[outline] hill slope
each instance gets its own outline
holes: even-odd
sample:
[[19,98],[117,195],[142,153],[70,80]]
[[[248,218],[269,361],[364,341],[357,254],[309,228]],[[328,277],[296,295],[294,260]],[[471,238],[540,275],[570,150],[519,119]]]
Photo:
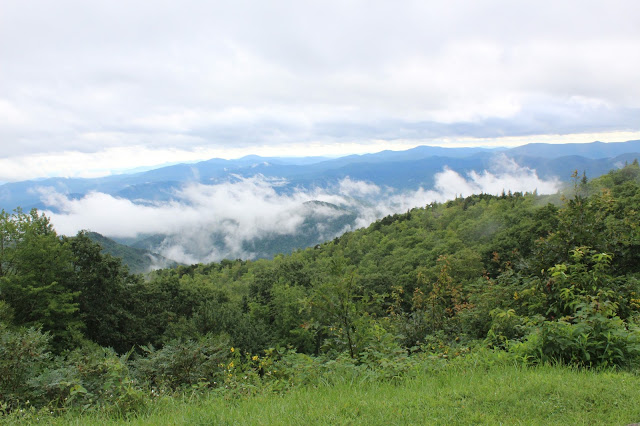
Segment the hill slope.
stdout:
[[147,250],[133,247],[119,243],[96,232],[88,232],[87,235],[92,241],[96,242],[102,246],[103,252],[117,258],[121,259],[123,264],[127,266],[130,272],[134,274],[142,273],[146,273],[154,269],[177,267],[179,263]]

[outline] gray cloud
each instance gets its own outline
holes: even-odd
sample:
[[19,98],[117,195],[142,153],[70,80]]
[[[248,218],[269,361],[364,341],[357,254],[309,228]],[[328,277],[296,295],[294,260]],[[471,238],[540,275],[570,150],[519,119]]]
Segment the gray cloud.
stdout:
[[277,146],[292,143],[335,143],[453,138],[461,136],[490,137],[640,129],[640,25],[640,4],[635,1],[586,2],[545,0],[532,3],[491,0],[477,1],[348,1],[301,2],[277,0],[268,2],[130,1],[89,2],[76,0],[30,1],[4,0],[0,24],[0,159],[58,151],[96,152],[133,145],[159,149],[176,148]]

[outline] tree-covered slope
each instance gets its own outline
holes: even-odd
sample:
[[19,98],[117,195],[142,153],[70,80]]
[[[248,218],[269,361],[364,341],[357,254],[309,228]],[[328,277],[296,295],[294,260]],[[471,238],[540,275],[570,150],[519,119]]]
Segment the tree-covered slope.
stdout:
[[104,254],[105,253],[122,260],[123,265],[126,265],[132,274],[146,273],[154,269],[163,268],[169,268],[178,266],[177,262],[145,249],[133,247],[119,243],[98,233],[92,232],[87,232],[87,236],[93,241],[101,245]]
[[[120,402],[129,391],[116,383],[131,383],[150,389],[254,389],[262,383],[299,383],[311,372],[351,371],[383,378],[400,377],[422,360],[456,357],[488,349],[527,364],[550,362],[588,367],[605,366],[638,370],[640,363],[640,169],[637,162],[590,181],[578,173],[560,203],[549,203],[552,197],[509,192],[499,196],[479,194],[425,206],[378,220],[368,227],[344,234],[326,243],[268,260],[232,260],[157,270],[144,280],[123,270],[120,263],[82,233],[74,237],[59,238],[45,216],[34,213],[2,214],[0,225],[0,329],[5,353],[0,359],[0,393],[13,408],[26,401],[48,401],[73,395],[84,404],[101,389],[94,380],[106,380]],[[114,348],[123,358],[95,345]],[[20,362],[28,353],[32,363]],[[49,351],[62,355],[53,359]]]
[[[328,350],[363,350],[369,343],[368,326],[381,320],[404,345],[420,345],[427,336],[439,335],[447,339],[519,339],[523,343],[536,327],[561,327],[554,324],[561,318],[570,328],[581,314],[591,321],[589,306],[608,306],[607,321],[629,321],[637,315],[638,272],[638,233],[639,171],[636,163],[590,182],[581,182],[579,175],[562,205],[549,204],[545,198],[532,194],[476,195],[416,209],[377,221],[367,228],[348,233],[325,244],[279,257],[270,262],[229,262],[158,271],[154,280],[188,289],[213,287],[226,293],[230,299],[219,307],[228,313],[240,306],[234,317],[201,322],[201,316],[216,318],[221,314],[211,306],[195,305],[192,319],[202,332],[229,330],[236,344],[254,351],[264,346],[291,345],[302,351],[316,353]],[[509,331],[500,331],[502,316],[502,310],[511,322]]]

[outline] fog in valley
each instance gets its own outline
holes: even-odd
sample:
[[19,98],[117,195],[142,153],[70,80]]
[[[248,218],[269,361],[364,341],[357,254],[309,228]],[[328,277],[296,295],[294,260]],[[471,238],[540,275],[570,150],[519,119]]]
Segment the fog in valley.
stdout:
[[236,177],[228,182],[212,185],[191,182],[175,192],[171,201],[159,202],[118,198],[101,192],[91,192],[79,198],[62,194],[51,188],[40,188],[41,199],[50,209],[45,211],[60,234],[73,235],[82,230],[91,230],[113,238],[135,238],[142,235],[163,235],[150,249],[166,257],[187,264],[239,258],[248,259],[260,256],[251,246],[252,241],[277,237],[294,237],[300,233],[313,231],[320,241],[331,239],[347,231],[366,226],[376,220],[393,213],[405,212],[409,209],[476,193],[498,194],[509,191],[531,192],[535,190],[540,194],[556,193],[560,185],[559,180],[542,180],[533,169],[521,167],[512,160],[502,156],[489,170],[462,175],[446,167],[434,176],[435,185],[432,189],[419,188],[413,191],[400,191],[347,177],[328,187],[288,188],[286,181],[258,175],[250,178]]

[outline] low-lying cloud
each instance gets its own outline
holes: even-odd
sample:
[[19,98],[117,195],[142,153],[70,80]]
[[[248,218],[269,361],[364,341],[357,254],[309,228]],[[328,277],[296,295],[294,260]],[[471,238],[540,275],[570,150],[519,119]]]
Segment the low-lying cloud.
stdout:
[[[261,176],[246,178],[236,177],[233,181],[212,185],[193,183],[187,184],[174,193],[171,201],[159,202],[126,199],[99,192],[91,192],[80,198],[72,198],[51,188],[41,188],[42,201],[52,209],[46,213],[60,234],[72,235],[85,228],[112,237],[134,237],[159,234],[165,236],[164,242],[151,248],[166,257],[184,263],[210,262],[226,258],[252,258],[261,255],[248,248],[252,241],[280,236],[294,236],[311,230],[324,240],[332,238],[343,232],[363,226],[389,214],[406,211],[411,208],[477,193],[499,194],[504,191],[534,191],[543,194],[556,192],[559,188],[559,180],[541,180],[534,170],[520,167],[513,161],[505,157],[490,170],[479,172],[472,171],[465,176],[447,168],[436,174],[434,188],[404,191],[346,178],[327,188],[298,188],[288,191],[277,191],[283,184],[281,179],[272,179]],[[332,220],[340,224],[341,228],[327,226]],[[339,223],[339,218],[351,218]]]

